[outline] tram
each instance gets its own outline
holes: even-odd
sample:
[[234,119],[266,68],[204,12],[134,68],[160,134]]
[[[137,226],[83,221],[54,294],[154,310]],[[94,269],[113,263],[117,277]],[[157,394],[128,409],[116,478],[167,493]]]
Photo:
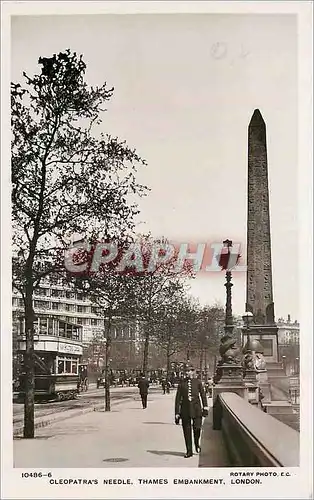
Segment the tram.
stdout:
[[[83,353],[82,334],[82,326],[64,321],[54,317],[37,317],[35,323],[34,347],[35,373],[35,400],[55,400],[59,401],[76,398],[79,391],[80,383],[80,377],[79,364]],[[18,349],[22,355],[26,348],[26,343],[24,323],[22,319],[19,331]],[[25,390],[25,372],[23,366],[19,378],[18,400],[24,400]]]

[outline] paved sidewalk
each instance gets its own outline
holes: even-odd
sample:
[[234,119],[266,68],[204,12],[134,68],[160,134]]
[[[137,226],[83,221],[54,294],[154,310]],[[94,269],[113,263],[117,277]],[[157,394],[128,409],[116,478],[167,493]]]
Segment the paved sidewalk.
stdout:
[[14,467],[53,468],[60,468],[155,467],[198,467],[199,461],[198,454],[188,459],[184,459],[185,448],[182,427],[174,425],[174,403],[175,391],[165,395],[153,393],[148,396],[148,409],[142,409],[139,394],[135,395],[133,400],[126,401],[113,408],[111,412],[100,410],[88,413],[59,422],[53,423],[48,427],[36,430],[36,439],[14,439]]
[[[35,431],[39,428],[47,426],[54,422],[72,418],[94,410],[94,409],[100,409],[104,407],[104,399],[103,397],[93,400],[87,401],[95,395],[99,396],[101,394],[97,389],[81,395],[78,399],[69,401],[35,405]],[[128,399],[133,399],[135,394],[138,392],[138,388],[111,388],[111,393],[113,396],[111,402],[111,407],[123,403],[123,398]],[[24,410],[23,405],[15,405],[13,407],[13,431],[14,437],[19,436],[23,436],[24,422]],[[127,394],[123,391],[128,391],[128,394]],[[121,395],[121,399],[117,398]]]

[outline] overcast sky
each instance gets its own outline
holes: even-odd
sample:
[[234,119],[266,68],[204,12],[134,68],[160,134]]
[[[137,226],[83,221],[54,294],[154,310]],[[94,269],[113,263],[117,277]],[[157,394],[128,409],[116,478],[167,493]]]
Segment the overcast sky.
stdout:
[[[149,163],[138,179],[152,188],[149,196],[140,202],[141,212],[138,230],[182,242],[219,242],[227,238],[242,244],[245,254],[247,206],[247,127],[254,109],[259,108],[266,122],[267,132],[271,214],[274,299],[276,317],[291,315],[293,320],[299,317],[298,295],[297,242],[298,238],[297,215],[297,49],[296,18],[292,15],[175,14],[171,15],[111,15],[14,17],[12,23],[12,80],[20,80],[21,71],[32,73],[38,70],[37,61],[40,56],[48,56],[68,48],[82,54],[87,65],[87,81],[92,85],[107,82],[115,91],[102,125],[104,131],[127,140]],[[224,277],[222,273],[208,273],[194,280],[191,291],[204,303],[225,302]],[[234,272],[233,307],[235,314],[242,314],[245,306],[245,274]]]

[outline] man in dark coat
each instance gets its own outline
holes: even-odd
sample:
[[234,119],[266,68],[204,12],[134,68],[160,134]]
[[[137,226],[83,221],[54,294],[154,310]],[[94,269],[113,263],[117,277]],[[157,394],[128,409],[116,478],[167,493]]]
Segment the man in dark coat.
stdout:
[[147,400],[149,384],[148,380],[145,377],[143,373],[141,373],[140,378],[138,384],[138,386],[142,402],[143,408],[144,409],[148,408],[147,407]]
[[194,444],[197,453],[201,452],[199,441],[201,432],[202,418],[208,415],[208,411],[207,400],[201,381],[195,378],[195,369],[190,365],[187,369],[187,374],[186,378],[180,381],[177,390],[175,401],[175,422],[178,426],[181,418],[185,442],[187,451],[184,458],[188,458],[193,456],[192,443],[192,425],[193,427]]

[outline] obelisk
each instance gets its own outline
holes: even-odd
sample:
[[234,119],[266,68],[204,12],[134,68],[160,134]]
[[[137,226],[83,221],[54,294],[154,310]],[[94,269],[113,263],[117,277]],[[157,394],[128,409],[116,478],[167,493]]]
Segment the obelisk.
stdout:
[[247,272],[246,295],[246,311],[250,311],[253,315],[253,322],[244,332],[244,344],[249,336],[259,340],[263,347],[265,360],[269,362],[278,362],[278,339],[277,335],[278,329],[275,323],[272,280],[271,244],[269,198],[268,171],[266,133],[266,126],[260,111],[255,109],[248,128],[248,202],[247,225]]

